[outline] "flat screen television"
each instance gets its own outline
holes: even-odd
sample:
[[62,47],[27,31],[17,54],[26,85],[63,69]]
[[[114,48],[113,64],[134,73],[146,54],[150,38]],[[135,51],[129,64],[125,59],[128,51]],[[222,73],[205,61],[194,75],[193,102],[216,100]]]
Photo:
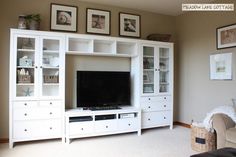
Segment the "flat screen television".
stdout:
[[131,105],[130,100],[131,95],[130,88],[130,72],[126,72],[102,71],[77,71],[77,107],[89,107],[87,108],[94,107],[115,106],[126,106]]

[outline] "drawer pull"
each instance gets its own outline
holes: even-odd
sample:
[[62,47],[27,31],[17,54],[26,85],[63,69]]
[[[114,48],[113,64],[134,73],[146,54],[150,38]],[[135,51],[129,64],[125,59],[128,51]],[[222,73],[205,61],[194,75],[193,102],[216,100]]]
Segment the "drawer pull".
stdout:
[[151,98],[148,98],[148,100],[151,100]]
[[166,105],[163,106],[166,107]]
[[24,116],[27,116],[27,113],[25,113]]
[[52,127],[50,127],[50,130],[52,130]]
[[166,117],[163,118],[166,119]]
[[27,106],[27,103],[24,103],[25,106]]
[[52,105],[52,102],[50,102],[50,105]]
[[52,112],[48,113],[51,115],[52,115]]
[[128,126],[131,126],[131,124],[128,124]]
[[81,128],[82,131],[85,129]]
[[24,129],[25,132],[27,132],[27,129]]
[[105,127],[108,128],[108,126]]
[[148,106],[149,109],[152,107]]
[[148,122],[149,121],[152,119],[148,118]]
[[166,97],[163,98],[166,99]]

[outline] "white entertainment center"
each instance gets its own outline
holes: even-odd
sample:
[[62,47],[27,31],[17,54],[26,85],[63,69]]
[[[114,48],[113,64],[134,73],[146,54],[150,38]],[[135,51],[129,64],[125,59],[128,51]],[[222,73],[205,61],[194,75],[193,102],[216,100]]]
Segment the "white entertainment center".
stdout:
[[[43,31],[39,31],[11,29],[10,54],[10,68],[9,117],[9,145],[11,149],[15,142],[57,138],[61,138],[63,142],[70,143],[70,139],[85,137],[113,134],[132,132],[136,132],[141,136],[141,129],[164,126],[169,126],[171,130],[173,127],[173,43],[152,41],[115,37],[68,33],[62,33]],[[114,58],[126,58],[130,60],[131,96],[131,106],[121,107],[122,109],[93,111],[76,108],[65,109],[66,103],[65,93],[66,61],[67,56],[74,56],[78,57],[83,56],[96,56]]]

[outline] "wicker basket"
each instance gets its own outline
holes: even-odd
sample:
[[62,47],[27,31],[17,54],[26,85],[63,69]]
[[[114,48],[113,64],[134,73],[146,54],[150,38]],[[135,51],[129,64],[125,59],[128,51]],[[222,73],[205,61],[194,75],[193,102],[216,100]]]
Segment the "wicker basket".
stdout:
[[44,75],[44,83],[58,83],[59,81],[59,76],[51,75]]
[[29,75],[18,75],[18,83],[31,83],[31,76]]
[[216,149],[216,138],[215,133],[209,132],[203,127],[193,126],[192,124],[191,129],[191,146],[193,150],[200,152],[211,151]]

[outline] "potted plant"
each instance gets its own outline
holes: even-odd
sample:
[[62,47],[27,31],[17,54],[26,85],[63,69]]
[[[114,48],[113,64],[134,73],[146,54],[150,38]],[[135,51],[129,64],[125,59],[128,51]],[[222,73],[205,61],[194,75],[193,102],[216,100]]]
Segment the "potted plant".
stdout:
[[31,30],[39,30],[41,18],[40,19],[40,14],[32,14],[28,15],[25,17],[27,21],[28,28]]

